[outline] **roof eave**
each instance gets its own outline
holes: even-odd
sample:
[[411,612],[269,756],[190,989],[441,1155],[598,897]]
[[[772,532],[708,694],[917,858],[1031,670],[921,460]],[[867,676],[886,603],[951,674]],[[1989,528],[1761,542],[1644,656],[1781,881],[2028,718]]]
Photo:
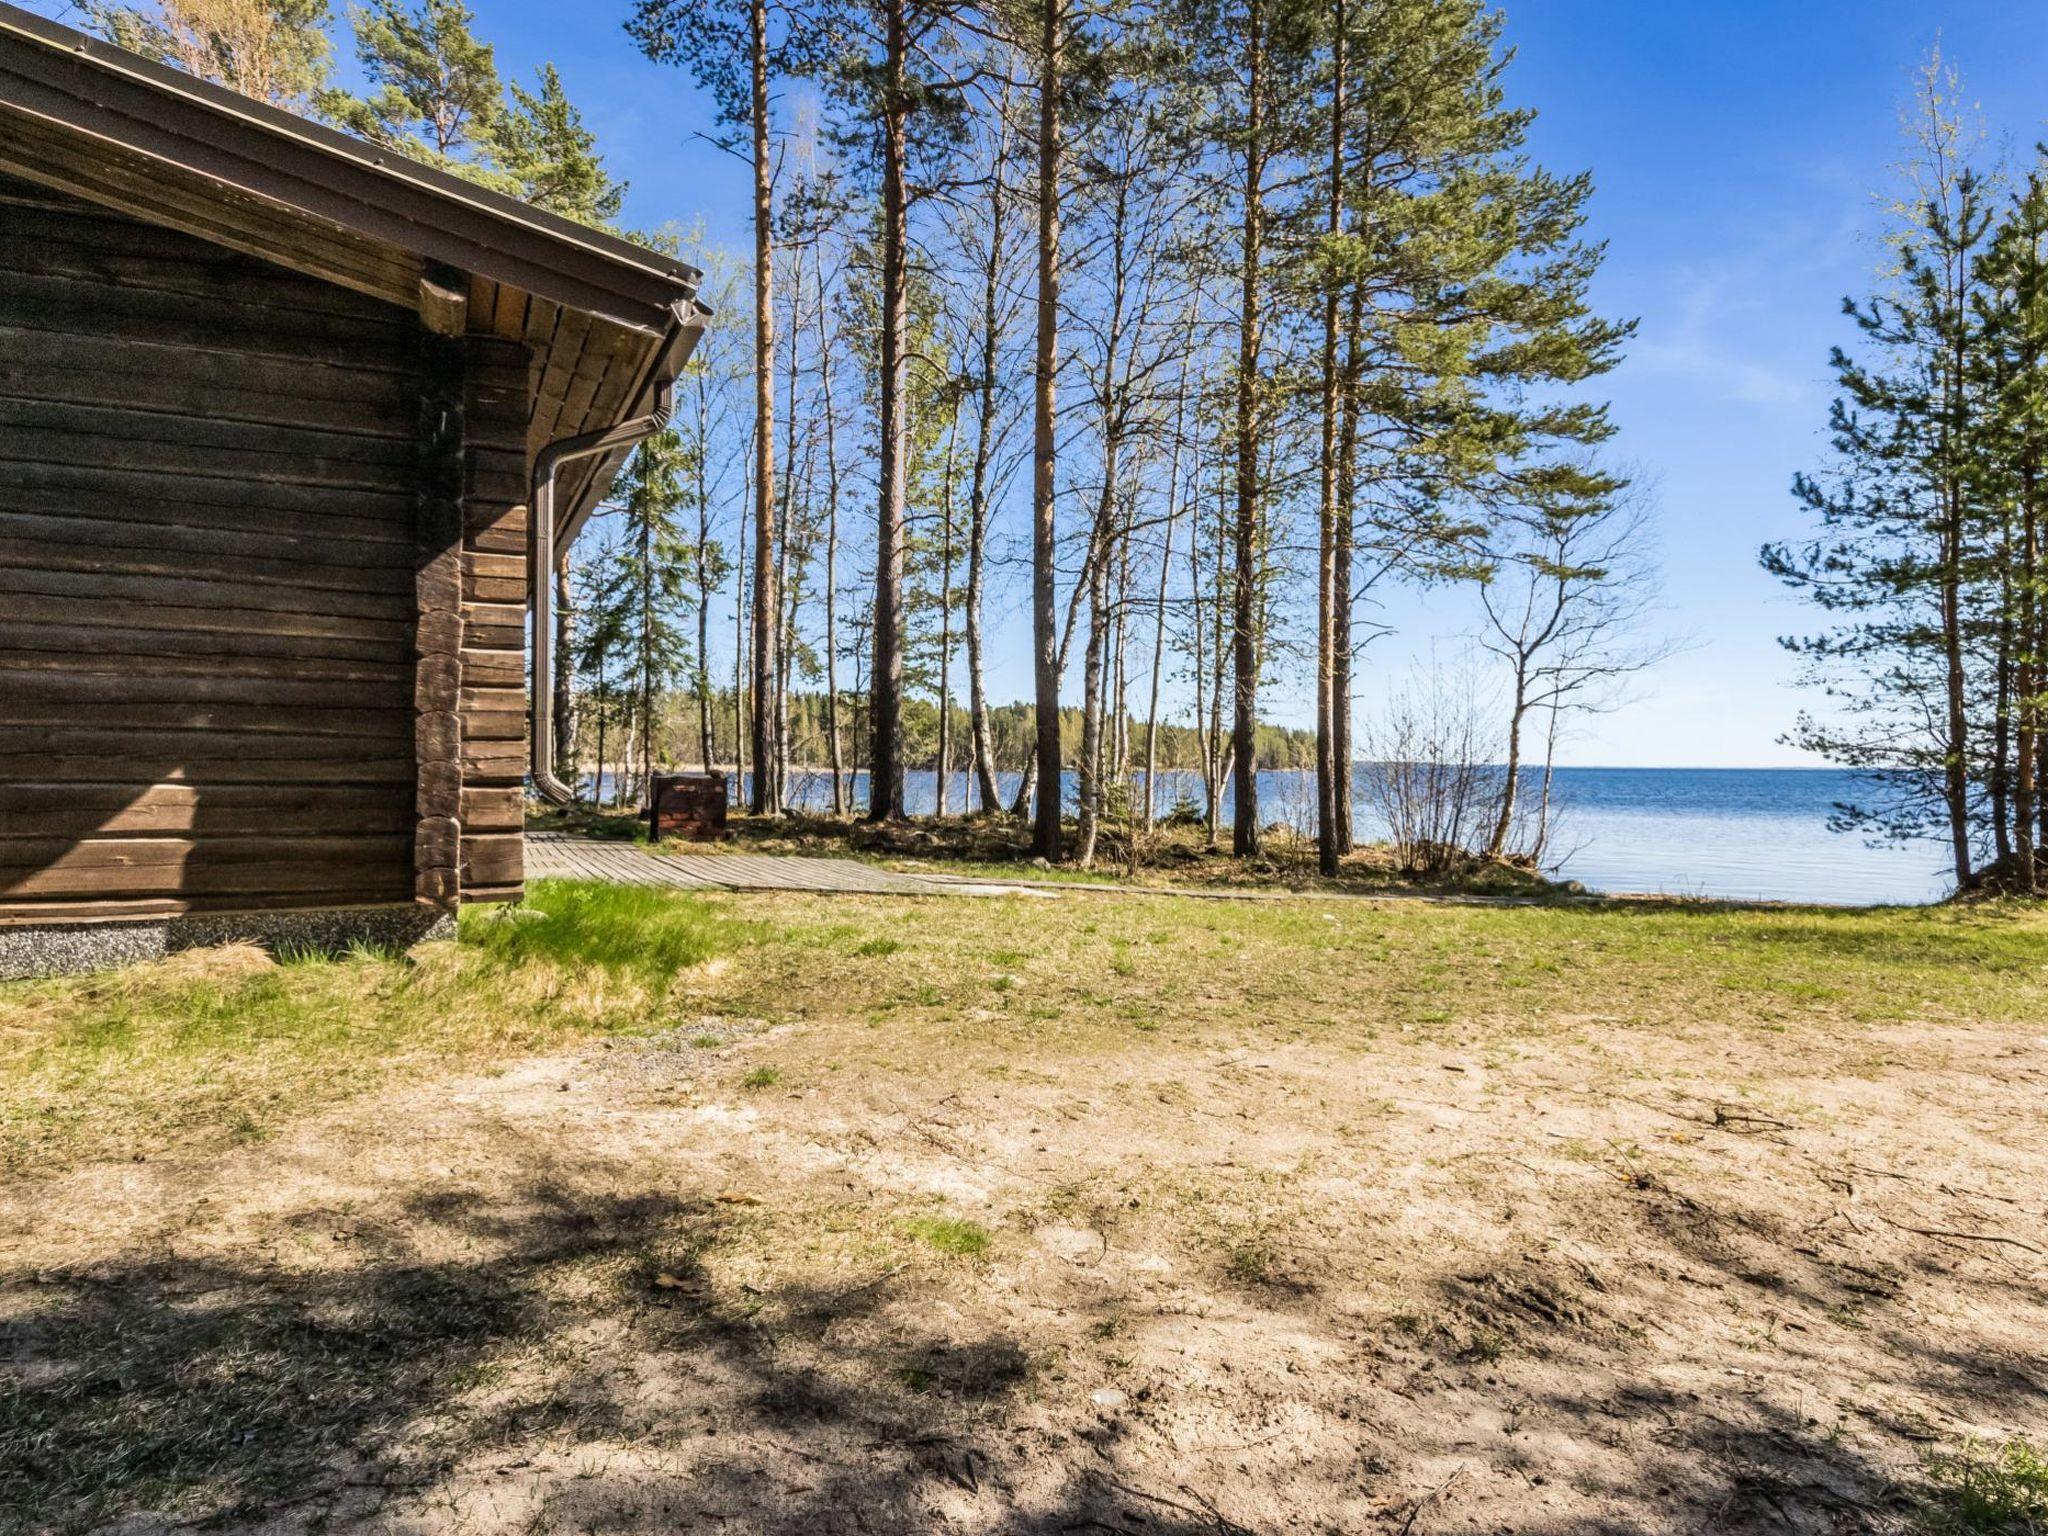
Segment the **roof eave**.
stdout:
[[188,168],[236,190],[299,210],[376,239],[647,333],[667,335],[676,303],[692,299],[701,274],[683,262],[533,208],[428,166],[92,39],[0,0],[0,107],[145,157]]
[[[661,395],[663,383],[679,379],[695,351],[712,311],[694,298],[672,307],[670,325],[659,348],[654,351],[631,398],[630,416],[652,414]],[[620,449],[599,463],[593,476],[571,504],[564,507],[558,523],[555,556],[561,559],[608,493],[632,450]]]

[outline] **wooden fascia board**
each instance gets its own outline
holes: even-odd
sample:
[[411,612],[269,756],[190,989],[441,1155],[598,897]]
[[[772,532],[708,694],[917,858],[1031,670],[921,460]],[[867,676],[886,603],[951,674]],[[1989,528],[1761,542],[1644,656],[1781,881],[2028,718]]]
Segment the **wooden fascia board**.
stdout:
[[161,67],[0,2],[0,109],[163,163],[195,171],[215,183],[467,271],[475,271],[637,331],[664,335],[673,304],[692,293],[698,274],[687,265],[547,215],[407,159]]

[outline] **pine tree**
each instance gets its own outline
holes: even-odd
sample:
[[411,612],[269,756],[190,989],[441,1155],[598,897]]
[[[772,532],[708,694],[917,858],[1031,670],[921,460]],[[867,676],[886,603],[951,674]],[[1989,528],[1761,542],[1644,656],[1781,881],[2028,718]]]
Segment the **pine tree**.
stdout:
[[474,14],[458,0],[419,0],[409,7],[400,0],[373,0],[372,6],[351,10],[358,59],[376,92],[363,100],[332,92],[325,104],[338,124],[382,145],[404,150],[438,165],[468,160],[485,144],[502,110],[502,91],[492,47],[474,37]]
[[823,46],[821,33],[803,8],[748,0],[742,16],[677,0],[637,0],[627,31],[650,58],[684,65],[714,99],[722,125],[745,135],[745,150],[726,145],[748,162],[752,182],[754,374],[755,406],[753,492],[754,497],[750,732],[754,766],[749,802],[754,813],[782,809],[784,791],[776,776],[786,755],[778,721],[782,600],[777,581],[781,563],[775,541],[777,496],[774,459],[775,249],[770,95],[775,82],[818,63]]
[[326,29],[330,16],[327,0],[161,0],[149,5],[120,4],[107,0],[81,0],[87,25],[116,45],[281,108],[305,111],[325,87],[332,56]]
[[610,176],[597,149],[595,136],[567,95],[555,66],[550,62],[539,69],[535,92],[514,83],[510,86],[511,106],[494,119],[490,136],[490,153],[512,183],[514,194],[530,204],[569,219],[596,226],[608,226],[618,219],[628,187]]
[[1294,20],[1307,29],[1305,76],[1315,84],[1307,137],[1320,172],[1275,227],[1287,279],[1316,299],[1319,364],[1312,378],[1318,422],[1318,846],[1325,870],[1349,844],[1353,608],[1378,580],[1485,577],[1484,534],[1500,512],[1578,499],[1596,505],[1619,489],[1583,453],[1612,434],[1604,406],[1573,399],[1569,392],[1613,368],[1633,327],[1593,315],[1587,293],[1604,251],[1581,237],[1591,180],[1556,176],[1528,163],[1524,146],[1532,114],[1506,105],[1503,19],[1475,0],[1321,0]]
[[683,517],[693,468],[684,444],[673,431],[664,431],[644,441],[629,460],[616,492],[617,541],[603,567],[587,611],[585,650],[597,649],[620,666],[620,692],[637,741],[642,782],[655,768],[655,723],[659,701],[690,674],[692,653],[686,616],[691,606],[691,560],[698,530]]
[[1942,835],[1959,889],[1973,885],[1981,841],[1979,735],[1972,721],[1971,651],[1982,627],[1973,599],[1981,578],[1986,401],[1983,375],[1985,264],[1994,216],[1990,191],[1967,159],[1966,133],[1952,106],[1953,80],[1935,59],[1923,78],[1908,192],[1895,208],[1888,291],[1843,306],[1865,340],[1864,356],[1837,349],[1832,359],[1841,393],[1830,414],[1836,466],[1827,476],[1798,476],[1793,491],[1822,525],[1816,539],[1766,546],[1762,563],[1836,621],[1828,632],[1785,642],[1829,688],[1837,716],[1802,715],[1791,740],[1865,774],[1866,797],[1841,809],[1840,822],[1890,839]]
[[2044,880],[2037,856],[2042,836],[2041,757],[2044,689],[2048,689],[2048,574],[2043,571],[2043,530],[2048,527],[2048,169],[2038,165],[2018,190],[1992,239],[1982,266],[1985,291],[1978,301],[1985,353],[1982,367],[1988,400],[1978,425],[1986,447],[1977,464],[1980,489],[2002,524],[1999,622],[2001,675],[1996,691],[2000,712],[1998,765],[2002,793],[1994,797],[1998,822],[2008,830],[2000,845],[2003,882],[2022,892],[2039,893]]

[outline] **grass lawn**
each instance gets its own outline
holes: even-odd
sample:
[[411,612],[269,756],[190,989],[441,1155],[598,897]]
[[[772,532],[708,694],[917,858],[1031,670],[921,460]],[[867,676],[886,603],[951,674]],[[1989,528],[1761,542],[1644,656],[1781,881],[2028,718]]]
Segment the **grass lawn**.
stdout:
[[1836,912],[1610,905],[1524,908],[1068,895],[1058,900],[711,897],[545,883],[522,910],[466,912],[460,943],[326,960],[220,950],[92,979],[0,986],[0,1531],[82,1530],[128,1516],[250,1530],[1272,1531],[2031,1531],[2047,1530],[2048,919],[2014,909]]

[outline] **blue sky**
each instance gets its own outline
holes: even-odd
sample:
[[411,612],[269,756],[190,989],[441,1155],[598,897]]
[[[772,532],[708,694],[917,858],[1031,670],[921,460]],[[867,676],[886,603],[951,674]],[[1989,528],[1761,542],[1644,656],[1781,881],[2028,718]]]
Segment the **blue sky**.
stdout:
[[[1606,313],[1639,317],[1642,329],[1628,362],[1607,383],[1621,430],[1616,452],[1655,486],[1664,596],[1658,621],[1686,647],[1640,684],[1631,703],[1580,728],[1566,755],[1577,764],[1748,766],[1802,761],[1776,741],[1802,702],[1776,635],[1807,625],[1810,616],[1756,567],[1757,545],[1802,527],[1787,488],[1794,470],[1823,461],[1828,348],[1849,335],[1838,304],[1869,281],[1878,196],[1901,147],[1898,118],[1920,59],[1939,40],[1992,129],[2023,152],[2048,130],[2048,6],[1997,0],[1520,0],[1505,7],[1517,59],[1508,79],[1513,99],[1540,111],[1531,148],[1552,169],[1593,171],[1592,232],[1611,246],[1596,297]],[[641,227],[702,219],[715,243],[747,243],[745,169],[691,136],[709,125],[708,105],[683,72],[643,61],[623,36],[620,0],[475,0],[480,32],[498,44],[501,66],[522,76],[552,57],[631,191],[626,218]],[[1400,633],[1370,651],[1362,669],[1361,707],[1424,664],[1459,666],[1473,617],[1464,597],[1433,592],[1398,599],[1386,613]],[[992,646],[996,697],[1025,695],[1027,640],[1021,632]],[[1270,690],[1268,713],[1296,724],[1311,718],[1304,680],[1292,677]]]
[[[1644,681],[1624,708],[1586,724],[1569,745],[1570,760],[1587,764],[1757,765],[1803,761],[1777,742],[1802,700],[1776,635],[1805,625],[1808,614],[1756,567],[1756,546],[1800,527],[1788,481],[1824,454],[1828,348],[1847,335],[1838,302],[1868,280],[1877,194],[1900,150],[1899,116],[1918,62],[1939,39],[1991,125],[2023,149],[2048,133],[2048,7],[2005,0],[1692,0],[1521,0],[1507,5],[1514,99],[1540,110],[1532,148],[1553,169],[1594,171],[1593,232],[1611,244],[1597,296],[1606,312],[1640,317],[1641,333],[1628,363],[1608,382],[1621,432],[1617,451],[1656,485],[1664,594],[1661,623],[1688,646]],[[553,55],[633,190],[632,218],[647,223],[702,214],[714,235],[738,247],[746,241],[744,170],[689,137],[708,117],[686,75],[639,61],[617,31],[618,5],[478,0],[481,24],[513,66]],[[1457,666],[1472,619],[1463,598],[1432,592],[1396,602],[1388,614],[1401,633],[1368,653],[1360,707],[1428,661]],[[1023,635],[995,648],[997,697],[1025,693]],[[1302,724],[1311,718],[1305,687],[1295,678],[1271,690],[1270,713]]]

